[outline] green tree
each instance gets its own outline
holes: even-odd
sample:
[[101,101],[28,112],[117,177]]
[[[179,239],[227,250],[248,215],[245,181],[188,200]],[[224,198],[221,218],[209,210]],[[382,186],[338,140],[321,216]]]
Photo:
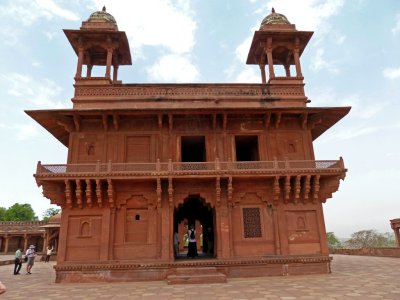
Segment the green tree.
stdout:
[[395,243],[392,243],[390,237],[389,239],[390,234],[383,234],[379,233],[375,230],[362,230],[352,234],[350,239],[346,242],[346,245],[351,248],[362,248],[383,247],[387,247]]
[[0,207],[0,221],[5,221],[5,216],[7,209],[3,207]]
[[329,249],[341,248],[342,246],[341,242],[339,240],[333,232],[327,232],[326,237],[327,235],[328,245]]
[[48,208],[43,214],[43,219],[44,221],[48,221],[51,217],[59,213],[60,211],[60,209],[56,208]]
[[23,204],[15,203],[15,204],[8,208],[5,213],[5,221],[29,221],[36,220],[38,219],[35,213],[30,204]]

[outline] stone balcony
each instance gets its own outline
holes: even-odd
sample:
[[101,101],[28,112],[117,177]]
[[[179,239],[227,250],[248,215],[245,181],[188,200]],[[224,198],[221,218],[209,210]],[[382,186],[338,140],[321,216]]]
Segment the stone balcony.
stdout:
[[106,163],[99,162],[90,164],[48,164],[44,165],[38,162],[37,169],[35,176],[37,180],[43,180],[77,178],[77,179],[91,177],[116,179],[149,178],[162,178],[195,176],[198,177],[266,177],[308,175],[343,175],[346,171],[342,158],[340,160],[282,161],[249,161],[243,162],[221,161],[217,160],[212,162],[162,162],[158,161],[153,163],[114,163],[110,161]]

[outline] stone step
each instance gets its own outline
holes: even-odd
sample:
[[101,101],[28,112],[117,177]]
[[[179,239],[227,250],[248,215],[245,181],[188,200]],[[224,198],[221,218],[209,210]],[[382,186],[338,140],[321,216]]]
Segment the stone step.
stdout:
[[195,267],[193,268],[177,268],[172,271],[170,275],[167,276],[167,284],[190,284],[213,283],[226,283],[226,275],[217,271],[215,267]]

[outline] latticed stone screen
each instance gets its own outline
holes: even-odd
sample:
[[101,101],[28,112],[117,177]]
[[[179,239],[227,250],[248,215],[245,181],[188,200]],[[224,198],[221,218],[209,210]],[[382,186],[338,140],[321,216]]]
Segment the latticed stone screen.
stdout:
[[260,209],[258,208],[243,208],[243,217],[244,237],[247,238],[255,238],[262,237],[261,226],[260,213]]

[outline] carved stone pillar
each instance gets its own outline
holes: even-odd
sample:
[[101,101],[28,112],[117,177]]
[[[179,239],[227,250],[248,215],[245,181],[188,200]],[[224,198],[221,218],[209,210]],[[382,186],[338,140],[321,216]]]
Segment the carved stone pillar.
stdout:
[[294,52],[294,60],[296,68],[296,76],[299,77],[303,77],[300,64],[299,51],[299,40],[300,39],[296,38]]
[[266,51],[268,63],[269,71],[269,76],[270,78],[274,78],[275,76],[273,64],[272,46],[272,38],[268,38],[267,42],[267,46]]
[[93,65],[87,65],[87,70],[86,77],[90,78],[91,76],[91,70],[92,72]]
[[112,48],[108,48],[107,51],[106,69],[105,77],[110,78],[111,70],[111,66],[112,60],[113,50]]
[[9,239],[10,238],[7,234],[5,237],[5,241],[4,254],[7,254],[8,253]]
[[28,245],[28,238],[26,234],[23,236],[24,240],[23,252],[25,253],[27,249]]
[[77,78],[81,78],[82,74],[82,69],[84,54],[84,50],[83,48],[79,48],[78,51],[78,56],[77,69],[75,77]]
[[262,83],[262,84],[266,84],[266,75],[265,68],[265,64],[260,65],[262,64],[259,65],[261,71]]
[[118,65],[114,65],[113,68],[113,82],[116,82],[118,77],[118,70],[119,66]]
[[275,247],[275,254],[277,255],[281,255],[280,237],[279,233],[278,214],[277,209],[274,205],[272,208],[273,220],[274,231]]

